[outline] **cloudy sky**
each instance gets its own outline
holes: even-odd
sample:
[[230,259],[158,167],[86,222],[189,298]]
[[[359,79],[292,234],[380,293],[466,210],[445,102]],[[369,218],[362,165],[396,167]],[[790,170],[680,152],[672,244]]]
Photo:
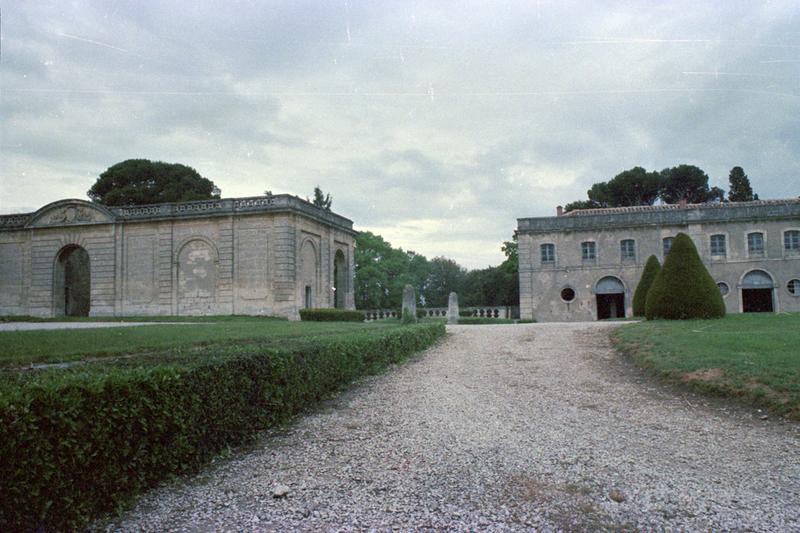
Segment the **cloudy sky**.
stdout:
[[317,183],[334,197],[333,210],[354,220],[357,229],[377,232],[395,245],[431,256],[448,255],[471,269],[501,262],[500,243],[511,236],[518,217],[554,215],[556,205],[582,198],[590,185],[636,165],[656,170],[682,163],[700,165],[714,184],[727,188],[727,174],[734,164],[744,167],[761,198],[800,196],[800,1],[638,2],[518,2],[350,1],[220,2],[215,1],[2,1],[2,55],[0,59],[0,213],[26,212],[65,197],[82,198],[104,168],[131,157],[185,163],[216,182],[225,197],[261,195],[265,190],[309,196]]

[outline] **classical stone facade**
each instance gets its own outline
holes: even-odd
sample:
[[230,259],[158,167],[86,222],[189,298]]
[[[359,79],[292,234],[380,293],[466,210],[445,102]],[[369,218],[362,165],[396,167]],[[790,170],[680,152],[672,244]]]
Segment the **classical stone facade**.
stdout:
[[354,231],[350,220],[290,195],[265,196],[130,207],[107,207],[81,200],[63,200],[45,206],[33,213],[0,216],[0,315],[29,315],[47,317],[63,315],[110,316],[240,314],[297,317],[300,307],[334,307],[353,308]]
[[521,318],[542,321],[572,321],[631,316],[633,295],[648,256],[655,255],[662,263],[673,237],[680,232],[688,234],[693,240],[706,266],[721,289],[728,313],[755,311],[800,312],[800,199],[734,203],[649,206],[573,211],[559,216],[518,219]]

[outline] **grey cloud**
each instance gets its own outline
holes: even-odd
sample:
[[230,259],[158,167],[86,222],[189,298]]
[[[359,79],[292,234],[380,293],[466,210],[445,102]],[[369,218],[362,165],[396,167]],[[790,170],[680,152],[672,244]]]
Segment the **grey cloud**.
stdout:
[[[498,245],[512,233],[516,217],[552,214],[554,206],[582,197],[591,184],[638,164],[655,170],[685,162],[704,167],[715,184],[726,186],[728,169],[741,164],[763,198],[799,195],[800,95],[797,64],[799,9],[796,4],[601,2],[480,3],[404,1],[390,2],[100,2],[88,1],[22,3],[4,10],[4,84],[0,109],[4,206],[31,205],[30,195],[41,195],[41,202],[82,195],[91,176],[124,157],[146,157],[180,161],[210,175],[226,194],[258,194],[267,188],[306,196],[317,183],[334,196],[334,208],[364,228],[402,228],[402,246],[431,254],[464,246],[456,259],[470,266],[484,266],[487,256],[502,260]],[[41,188],[32,190],[28,173],[40,176]],[[494,239],[498,246],[483,250]]]

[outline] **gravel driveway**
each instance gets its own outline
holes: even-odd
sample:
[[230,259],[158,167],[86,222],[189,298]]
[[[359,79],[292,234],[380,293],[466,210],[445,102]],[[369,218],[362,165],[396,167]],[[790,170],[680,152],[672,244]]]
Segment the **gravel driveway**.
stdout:
[[[449,338],[408,363],[374,377],[282,431],[266,435],[257,444],[188,481],[150,492],[129,513],[106,527],[110,530],[247,531],[472,530],[715,530],[800,531],[800,424],[759,418],[755,412],[676,391],[652,381],[615,355],[606,336],[615,323],[448,326]],[[280,483],[289,487],[288,495],[277,499],[272,493]]]

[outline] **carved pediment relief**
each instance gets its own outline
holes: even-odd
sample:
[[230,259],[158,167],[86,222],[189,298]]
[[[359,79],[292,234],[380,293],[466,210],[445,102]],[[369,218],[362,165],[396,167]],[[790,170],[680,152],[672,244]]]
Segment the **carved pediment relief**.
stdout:
[[28,224],[28,227],[66,226],[73,225],[107,223],[115,221],[113,214],[104,207],[80,200],[63,200],[46,206],[37,211]]

